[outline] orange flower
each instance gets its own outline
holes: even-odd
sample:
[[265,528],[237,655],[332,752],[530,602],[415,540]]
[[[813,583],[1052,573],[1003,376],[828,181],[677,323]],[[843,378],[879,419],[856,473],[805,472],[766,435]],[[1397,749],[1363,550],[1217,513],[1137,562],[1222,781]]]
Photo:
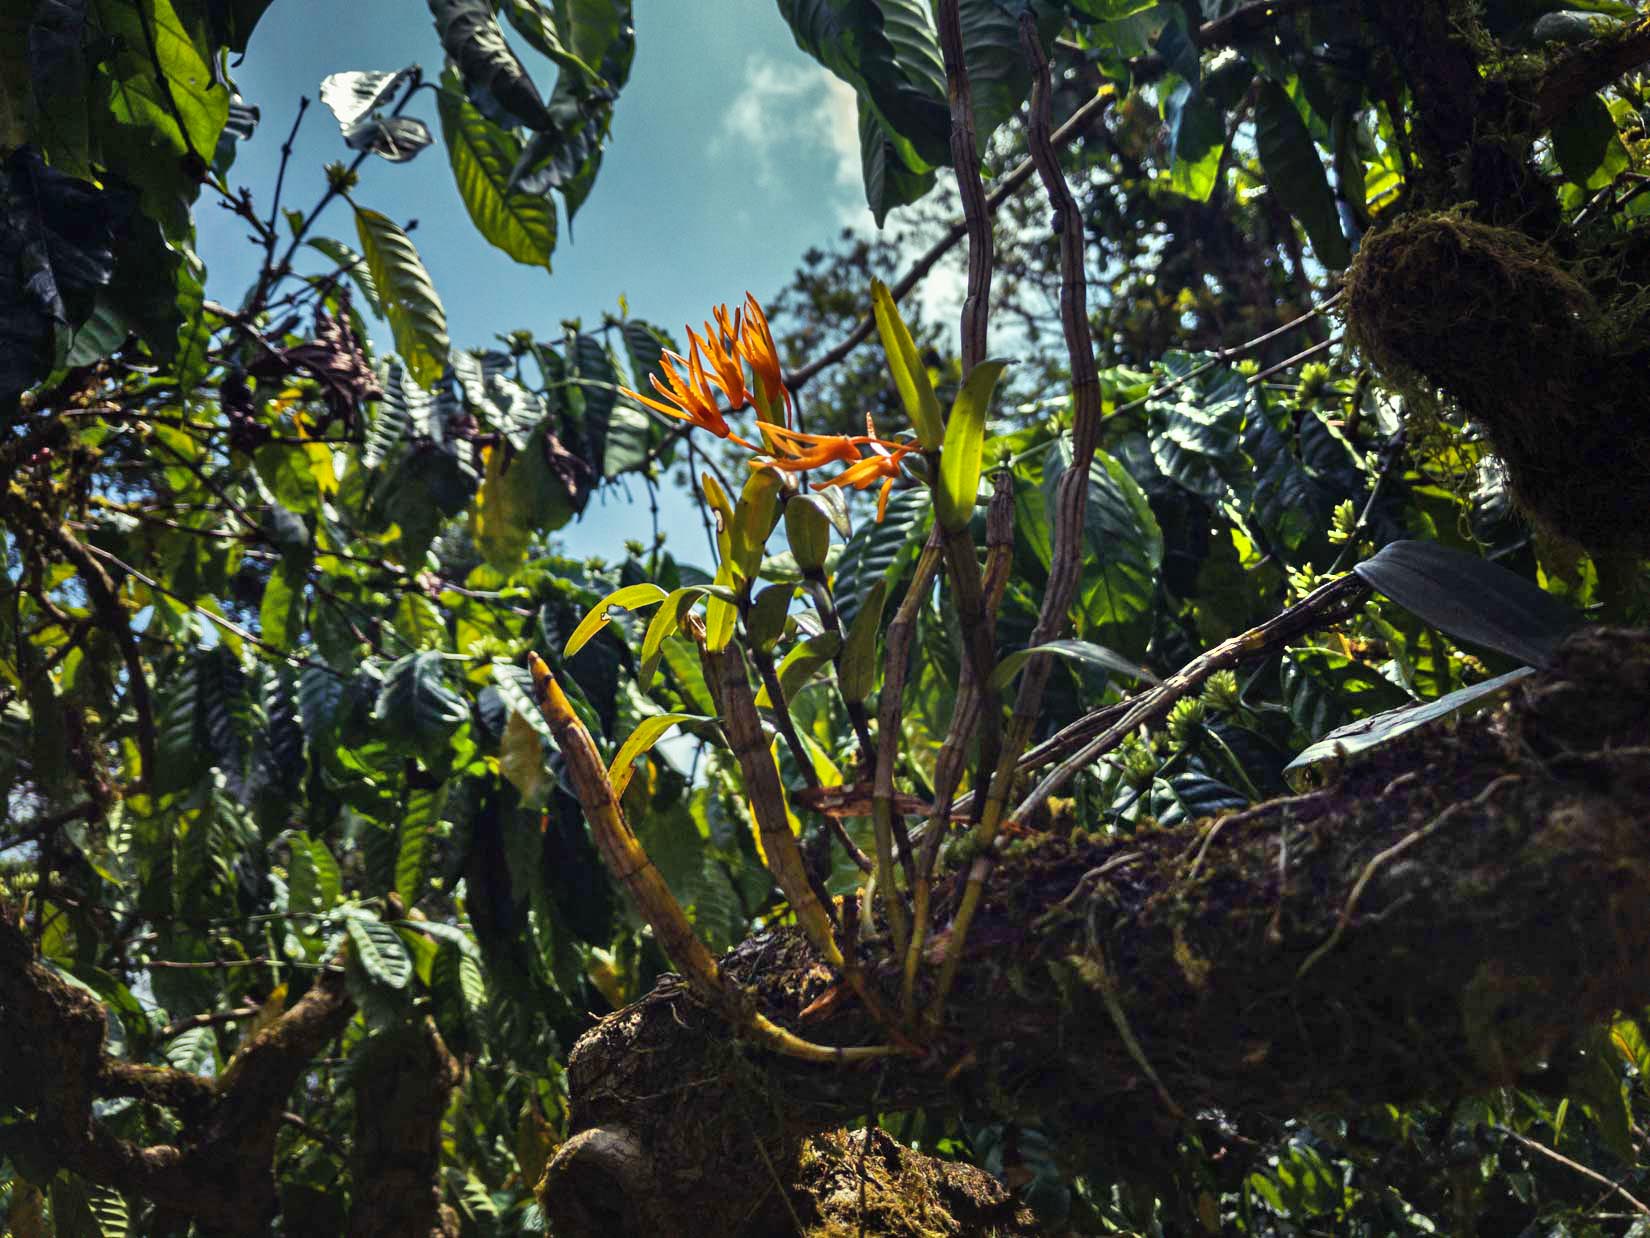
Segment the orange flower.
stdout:
[[[735,412],[750,402],[746,388],[739,348],[742,324],[737,313],[730,324],[727,306],[723,305],[712,310],[717,328],[708,323],[704,324],[703,350],[710,365],[709,380],[721,389]],[[692,345],[700,342],[691,328],[685,328]]]
[[877,522],[881,522],[885,516],[894,481],[901,475],[901,460],[912,449],[912,445],[902,445],[891,453],[881,452],[861,459],[830,480],[813,484],[813,490],[821,490],[833,486],[849,486],[862,491],[882,480],[877,509]]
[[[649,375],[650,385],[670,403],[662,403],[625,387],[620,389],[624,394],[646,406],[709,431],[720,438],[729,439],[751,450],[759,450],[755,445],[732,433],[714,394],[700,358],[700,342],[697,336],[689,331],[690,351],[686,358],[667,350],[661,352],[661,366],[667,378],[663,384],[657,375]],[[685,381],[673,362],[687,366],[688,376]]]
[[[903,457],[916,447],[916,443],[892,443],[876,437],[874,425],[868,413],[866,420],[868,434],[854,436],[809,434],[768,424],[761,427],[765,438],[774,450],[769,458],[750,461],[752,468],[770,467],[796,473],[838,462],[846,463],[847,467],[834,478],[813,484],[814,491],[836,486],[849,486],[862,491],[882,481],[877,510],[878,523],[884,518],[894,480],[900,476]],[[870,447],[873,455],[861,456],[861,445]]]
[[762,307],[752,294],[747,291],[742,324],[739,324],[739,350],[759,380],[763,393],[769,400],[782,399],[786,410],[786,419],[788,423],[792,400],[790,392],[783,382],[782,371],[774,341]]
[[760,429],[772,450],[768,458],[753,460],[749,464],[754,468],[770,467],[786,471],[799,472],[823,467],[834,462],[853,464],[861,460],[859,445],[876,441],[867,436],[820,435],[796,431],[770,423],[760,423]]

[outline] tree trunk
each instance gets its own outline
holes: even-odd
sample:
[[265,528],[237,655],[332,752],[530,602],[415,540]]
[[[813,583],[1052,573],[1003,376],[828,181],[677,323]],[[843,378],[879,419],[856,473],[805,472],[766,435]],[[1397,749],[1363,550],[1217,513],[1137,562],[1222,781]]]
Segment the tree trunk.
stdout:
[[[679,983],[669,981],[588,1033],[573,1050],[569,1072],[575,1134],[553,1160],[540,1192],[556,1235],[792,1232],[810,1217],[807,1138],[875,1114],[919,1107],[1025,1121],[1055,1135],[1074,1158],[1149,1176],[1187,1127],[1449,1097],[1500,1083],[1562,1091],[1574,1039],[1602,1019],[1650,1000],[1650,702],[1650,635],[1597,628],[1571,638],[1552,668],[1523,681],[1503,706],[1463,722],[1432,724],[1335,766],[1318,789],[1217,819],[1114,838],[1038,836],[1013,846],[994,876],[941,1030],[923,1053],[856,1070],[806,1065],[744,1045]],[[886,1038],[845,992],[820,1003],[836,981],[797,933],[779,929],[745,941],[723,963],[772,1019],[821,1044],[865,1044]],[[867,949],[864,963],[890,996],[899,988],[881,956]],[[1002,1219],[955,1220],[957,1233],[1013,1232]],[[941,902],[933,953],[943,951],[956,888]]]

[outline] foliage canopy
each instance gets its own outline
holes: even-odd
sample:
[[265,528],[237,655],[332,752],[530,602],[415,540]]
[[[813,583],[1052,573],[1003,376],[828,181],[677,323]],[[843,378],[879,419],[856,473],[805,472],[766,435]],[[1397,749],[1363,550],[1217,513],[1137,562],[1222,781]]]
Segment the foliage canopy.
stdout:
[[[1649,1233],[1644,1037],[1634,1009],[1511,1011],[1514,980],[1407,1023],[1456,1083],[1304,1109],[1223,1108],[1219,1093],[1172,1098],[1199,1045],[1139,1046],[1100,925],[1117,857],[1183,847],[1195,876],[1221,830],[1406,755],[1424,781],[1427,727],[1483,709],[1534,711],[1577,618],[1643,624],[1650,440],[1642,420],[1648,23],[1626,2],[778,0],[797,45],[857,91],[866,199],[879,222],[899,210],[930,255],[869,240],[809,255],[767,324],[755,299],[685,342],[626,312],[458,348],[409,228],[370,206],[371,176],[425,175],[439,141],[476,232],[514,262],[550,268],[559,236],[590,198],[635,49],[630,0],[429,0],[443,68],[337,74],[318,86],[350,156],[306,210],[230,187],[237,147],[259,122],[231,82],[268,0],[39,0],[0,18],[0,1069],[0,1210],[11,1233],[489,1233],[580,1231],[567,1168],[602,1129],[568,1059],[600,1015],[686,983],[751,1045],[715,1060],[730,1080],[789,1054],[849,1079],[802,1117],[770,1075],[778,1171],[759,1133],[716,1187],[754,1217],[779,1174],[792,1228],[851,1233],[825,1203],[848,1144],[799,1134],[866,1123],[893,1184],[874,1224],[914,1233],[991,1175],[1002,1233]],[[1014,1095],[975,1000],[1000,979],[1032,1007],[1100,1002],[1083,1035],[1115,1037],[1139,1105],[1110,1131]],[[711,559],[661,537],[579,563],[555,539],[598,489],[631,478],[653,495],[675,468],[695,487]],[[1359,856],[1317,941],[1279,948],[1297,981],[1404,906],[1385,852]],[[237,306],[207,300],[192,215],[204,194],[244,220],[263,262]],[[969,267],[961,333],[921,321],[905,294],[959,240]],[[1288,820],[1266,864],[1228,878],[1281,913],[1293,874]],[[991,869],[1058,875],[1092,848],[1109,857],[1058,892],[992,884]],[[1089,937],[1048,967],[1034,949],[1082,912]],[[817,1038],[844,1004],[866,1012],[876,1036]],[[1014,939],[975,938],[1007,901],[1026,914]],[[772,988],[823,975],[787,1023]],[[1190,976],[1209,961],[1177,936],[1173,965]],[[1623,699],[1650,683],[1623,654]]]

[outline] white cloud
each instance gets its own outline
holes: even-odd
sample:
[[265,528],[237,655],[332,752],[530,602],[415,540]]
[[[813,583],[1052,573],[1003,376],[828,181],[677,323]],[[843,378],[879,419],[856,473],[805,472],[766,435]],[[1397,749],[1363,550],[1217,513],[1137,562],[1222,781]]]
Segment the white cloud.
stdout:
[[743,161],[754,184],[770,193],[779,190],[797,167],[797,155],[827,156],[833,161],[834,189],[845,197],[848,190],[859,196],[860,173],[856,99],[852,88],[818,65],[796,70],[779,67],[755,54],[745,64],[744,85],[726,111],[720,130],[712,135],[706,152],[712,157]]

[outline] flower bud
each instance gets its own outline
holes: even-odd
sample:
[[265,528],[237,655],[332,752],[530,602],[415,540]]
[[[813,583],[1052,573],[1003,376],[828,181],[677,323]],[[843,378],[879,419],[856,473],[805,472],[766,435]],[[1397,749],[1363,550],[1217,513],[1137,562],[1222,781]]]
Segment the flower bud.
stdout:
[[794,495],[786,504],[784,511],[787,541],[800,570],[807,576],[822,571],[830,546],[831,523],[824,505],[814,495]]

